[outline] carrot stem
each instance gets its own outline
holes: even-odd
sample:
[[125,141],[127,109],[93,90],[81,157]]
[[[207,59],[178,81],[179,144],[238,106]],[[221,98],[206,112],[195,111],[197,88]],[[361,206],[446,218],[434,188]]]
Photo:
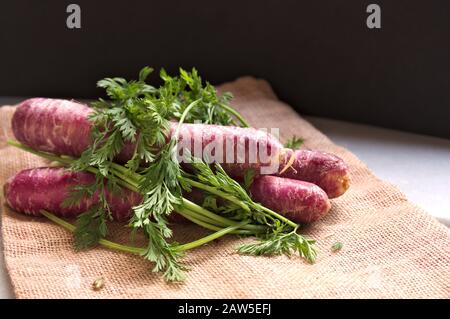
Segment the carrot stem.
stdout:
[[[120,244],[104,239],[100,239],[99,244],[105,247],[116,250],[129,253],[138,254],[145,252],[145,248],[133,247]],[[74,232],[76,227],[68,222],[64,220],[45,210],[42,210],[39,212],[53,222],[71,232]]]
[[244,127],[250,127],[250,124],[245,120],[241,114],[234,109],[225,104],[221,103],[220,106],[228,112],[236,117],[242,123]]
[[199,246],[201,246],[207,243],[234,231],[245,225],[249,223],[248,219],[243,221],[234,226],[230,226],[226,228],[220,230],[210,235],[204,237],[192,242],[185,244],[180,245],[176,247],[176,250],[182,251],[195,248]]

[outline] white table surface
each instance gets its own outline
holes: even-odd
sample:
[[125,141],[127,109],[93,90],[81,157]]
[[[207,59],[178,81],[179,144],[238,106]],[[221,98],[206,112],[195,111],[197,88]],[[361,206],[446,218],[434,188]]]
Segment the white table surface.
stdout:
[[336,143],[350,150],[362,160],[380,178],[398,186],[405,194],[409,200],[420,206],[448,226],[450,226],[450,140],[392,130],[376,127],[313,117],[306,117],[309,121]]
[[[450,140],[402,132],[364,125],[313,117],[306,118],[336,143],[345,147],[358,156],[377,176],[398,186],[407,196],[413,202],[422,207],[446,225],[450,227]],[[13,298],[9,279],[5,271],[2,252],[0,256],[0,298]],[[0,105],[13,104],[21,100],[16,98],[0,98]]]

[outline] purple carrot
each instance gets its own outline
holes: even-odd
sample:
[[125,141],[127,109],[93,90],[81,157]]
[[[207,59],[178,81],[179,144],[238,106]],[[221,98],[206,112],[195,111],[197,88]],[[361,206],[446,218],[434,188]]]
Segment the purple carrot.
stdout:
[[250,188],[252,199],[296,222],[301,223],[310,223],[318,220],[328,213],[331,207],[327,194],[319,187],[310,183],[301,181],[273,176],[262,176],[255,178]]

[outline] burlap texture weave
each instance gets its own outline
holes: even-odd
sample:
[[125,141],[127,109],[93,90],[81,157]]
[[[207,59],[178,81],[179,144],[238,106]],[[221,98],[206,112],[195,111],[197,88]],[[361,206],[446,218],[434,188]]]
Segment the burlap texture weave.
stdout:
[[[2,203],[2,235],[5,259],[16,297],[21,298],[255,298],[383,298],[450,297],[449,266],[450,237],[447,228],[419,208],[410,203],[397,188],[376,178],[363,163],[347,150],[335,145],[325,136],[295,113],[289,106],[279,101],[266,82],[247,77],[221,86],[235,94],[234,105],[255,127],[280,128],[282,138],[288,138],[294,134],[306,139],[306,147],[331,152],[340,156],[350,165],[352,173],[352,186],[345,195],[332,201],[332,210],[326,218],[304,229],[305,234],[317,240],[319,251],[318,261],[313,265],[307,264],[298,257],[261,257],[241,256],[234,253],[233,249],[242,239],[230,237],[189,252],[184,259],[191,269],[184,284],[166,284],[161,277],[149,271],[151,265],[139,257],[100,248],[78,253],[73,251],[71,234],[43,218],[32,218],[13,212]],[[1,107],[0,112],[0,184],[21,169],[48,164],[44,160],[6,145],[6,138],[13,138],[9,123],[15,107]],[[177,241],[193,240],[206,232],[195,226],[175,226]],[[112,225],[110,238],[127,242],[127,229],[122,225]],[[91,284],[99,277],[105,278],[105,287],[99,291],[92,291]],[[341,251],[332,254],[330,247],[338,241],[345,245]]]

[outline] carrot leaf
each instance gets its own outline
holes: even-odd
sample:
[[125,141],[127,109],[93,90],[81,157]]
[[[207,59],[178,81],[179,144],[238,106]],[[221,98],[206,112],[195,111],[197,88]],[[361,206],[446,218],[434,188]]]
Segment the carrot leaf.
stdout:
[[304,139],[299,137],[297,137],[294,135],[293,137],[289,139],[284,143],[284,147],[296,150],[294,149],[299,149],[304,143]]

